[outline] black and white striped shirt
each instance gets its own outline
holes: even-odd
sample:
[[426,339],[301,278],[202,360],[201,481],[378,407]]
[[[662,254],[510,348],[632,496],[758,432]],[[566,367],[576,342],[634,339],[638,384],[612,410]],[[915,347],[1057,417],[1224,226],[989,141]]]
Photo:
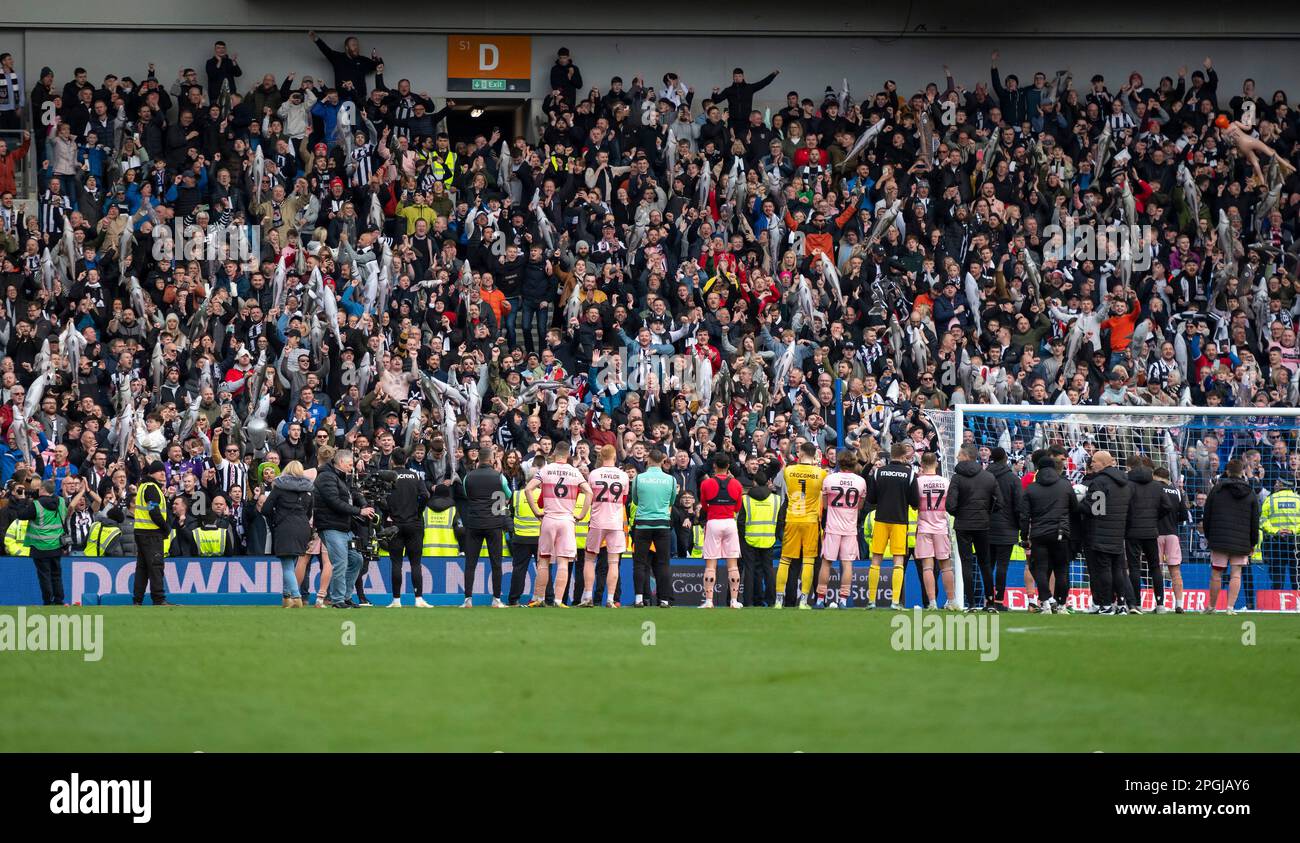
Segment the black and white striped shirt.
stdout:
[[228,492],[232,486],[239,486],[245,495],[249,494],[248,481],[248,468],[241,462],[233,462],[225,459],[217,470],[217,475],[223,494]]
[[62,231],[65,215],[73,210],[70,200],[66,195],[56,195],[47,189],[41,199],[40,206],[41,229],[42,233],[58,233]]
[[1173,367],[1162,358],[1157,358],[1147,365],[1147,378],[1148,384],[1157,383],[1162,387],[1167,385],[1169,375]]
[[373,169],[373,144],[368,143],[356,147],[352,153],[353,165],[351,182],[353,186],[362,187],[367,185]]

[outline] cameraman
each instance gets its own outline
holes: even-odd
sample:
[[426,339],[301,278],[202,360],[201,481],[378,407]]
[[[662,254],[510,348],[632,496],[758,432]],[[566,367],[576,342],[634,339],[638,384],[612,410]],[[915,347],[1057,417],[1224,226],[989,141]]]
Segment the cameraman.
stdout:
[[352,543],[352,519],[373,517],[374,509],[365,504],[364,498],[359,498],[361,506],[355,503],[349,477],[353,470],[353,454],[351,450],[341,449],[335,453],[330,463],[320,468],[314,484],[315,498],[314,516],[316,528],[334,566],[329,585],[329,602],[332,608],[352,608],[356,606],[350,598],[363,564],[362,556]]
[[56,493],[56,480],[48,479],[41,482],[39,496],[34,499],[20,499],[14,501],[16,519],[25,520],[28,524],[23,540],[24,546],[31,548],[31,558],[35,564],[40,588],[44,605],[64,605],[64,596],[61,563],[66,535],[65,524],[68,510],[66,501]]
[[423,541],[423,512],[430,498],[429,490],[421,475],[407,466],[407,456],[403,449],[397,448],[390,453],[391,464],[396,477],[386,504],[387,515],[396,529],[389,542],[388,548],[391,564],[391,577],[393,600],[390,607],[400,607],[403,578],[402,563],[404,558],[409,559],[415,607],[425,608],[430,606],[423,598],[424,582],[422,563]]

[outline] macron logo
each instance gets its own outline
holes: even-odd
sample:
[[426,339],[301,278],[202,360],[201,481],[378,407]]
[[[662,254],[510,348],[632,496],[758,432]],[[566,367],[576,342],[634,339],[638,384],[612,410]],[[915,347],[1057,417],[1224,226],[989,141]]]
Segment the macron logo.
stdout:
[[129,814],[137,824],[148,823],[151,818],[151,780],[81,780],[78,774],[72,773],[69,780],[55,780],[51,785],[50,811],[54,814]]

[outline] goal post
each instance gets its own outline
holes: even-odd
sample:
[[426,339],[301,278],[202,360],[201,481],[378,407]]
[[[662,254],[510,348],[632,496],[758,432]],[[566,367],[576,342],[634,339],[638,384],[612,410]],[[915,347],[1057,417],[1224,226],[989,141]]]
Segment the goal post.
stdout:
[[[1124,470],[1130,457],[1141,454],[1169,470],[1173,484],[1182,489],[1194,514],[1198,495],[1204,495],[1227,461],[1258,450],[1261,458],[1251,479],[1265,500],[1280,476],[1274,471],[1264,472],[1264,463],[1281,453],[1286,461],[1300,449],[1300,408],[968,404],[960,403],[947,410],[924,410],[925,417],[936,429],[943,472],[950,476],[962,445],[1002,446],[1025,471],[1033,471],[1028,459],[1035,450],[1051,446],[1063,447],[1067,455],[1067,476],[1073,484],[1081,481],[1089,454],[1096,450],[1109,450]],[[1300,536],[1264,535],[1244,575],[1243,592],[1248,608],[1295,610],[1300,599]],[[1178,525],[1185,572],[1195,571],[1194,581],[1208,580],[1208,550],[1194,522]],[[1071,561],[1072,601],[1078,598],[1076,609],[1090,603],[1088,570],[1081,557]],[[964,582],[960,563],[954,566],[955,599],[961,601],[967,589],[982,593],[976,565],[976,583]],[[1203,607],[1203,589],[1184,583],[1187,608]],[[1153,583],[1143,574],[1144,605],[1151,606],[1150,589]],[[1149,569],[1168,575],[1167,566],[1156,564]],[[1285,474],[1290,483],[1296,474]]]

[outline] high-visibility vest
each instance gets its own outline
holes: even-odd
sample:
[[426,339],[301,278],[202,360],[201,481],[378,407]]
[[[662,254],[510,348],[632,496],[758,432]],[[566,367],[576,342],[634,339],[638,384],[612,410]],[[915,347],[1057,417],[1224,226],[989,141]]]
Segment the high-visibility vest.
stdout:
[[701,558],[704,538],[704,527],[697,522],[692,529],[693,543],[693,547],[689,556],[696,558]]
[[38,501],[34,502],[36,517],[29,521],[24,537],[24,544],[28,547],[43,551],[59,550],[61,546],[61,537],[64,531],[63,523],[66,516],[67,508],[66,502],[60,498],[57,510],[48,510]]
[[866,515],[864,519],[863,530],[863,537],[869,546],[871,541],[874,528],[875,518],[875,511],[871,510]]
[[436,150],[429,157],[429,161],[434,178],[443,181],[447,187],[451,187],[457,168],[457,154],[449,149],[444,160]]
[[143,530],[150,531],[156,531],[162,529],[155,524],[145,503],[144,498],[145,491],[151,487],[157,490],[162,506],[166,507],[166,497],[162,489],[157,483],[150,481],[143,481],[137,489],[134,505],[134,530],[139,531]]
[[[575,537],[577,550],[581,551],[585,550],[589,530],[591,513],[589,507],[582,521],[575,521]],[[579,490],[575,503],[575,512],[579,510],[584,506],[585,495]]]
[[205,557],[225,555],[226,531],[223,529],[215,528],[197,528],[193,531],[198,547],[199,555]]
[[5,533],[4,539],[5,553],[10,556],[30,556],[30,548],[24,545],[24,541],[29,523],[25,520],[15,520],[10,524]]
[[918,510],[909,506],[907,544],[907,549],[910,551],[915,549],[919,517]]
[[1291,489],[1282,489],[1269,495],[1263,504],[1260,521],[1262,535],[1276,535],[1286,531],[1300,538],[1300,494]]
[[107,550],[111,544],[121,533],[120,528],[99,522],[94,522],[91,527],[84,550],[84,555],[92,557],[98,557],[107,555]]
[[745,541],[754,548],[764,549],[773,547],[776,539],[777,504],[775,495],[771,495],[762,500],[753,499],[747,494],[742,497],[742,505],[745,518]]
[[1018,561],[1023,562],[1027,561],[1025,550],[1019,543],[1012,545],[1010,561]]
[[514,492],[512,497],[513,513],[512,535],[516,538],[525,537],[538,538],[540,533],[540,520],[534,511],[524,491],[521,489]]
[[635,523],[636,510],[637,508],[635,503],[629,502],[628,509],[628,516],[625,520],[624,528],[625,538],[625,551],[621,558],[630,558],[634,557],[634,545],[633,530]]
[[442,511],[436,511],[429,508],[424,509],[422,518],[424,527],[423,536],[423,557],[448,557],[461,555],[454,532],[455,506]]

